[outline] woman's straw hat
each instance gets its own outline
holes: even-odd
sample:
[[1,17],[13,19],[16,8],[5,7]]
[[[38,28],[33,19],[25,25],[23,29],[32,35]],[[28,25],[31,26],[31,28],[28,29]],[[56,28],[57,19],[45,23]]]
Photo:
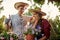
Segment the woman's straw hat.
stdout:
[[36,12],[36,14],[42,14],[43,17],[44,15],[45,17],[46,13],[42,12],[40,8],[36,9],[31,9],[28,11],[32,12]]

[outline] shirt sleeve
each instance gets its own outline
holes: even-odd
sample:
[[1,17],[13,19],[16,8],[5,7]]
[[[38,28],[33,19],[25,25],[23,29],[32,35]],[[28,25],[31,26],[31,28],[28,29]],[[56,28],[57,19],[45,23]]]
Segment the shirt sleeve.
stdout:
[[49,22],[45,19],[43,22],[44,28],[44,34],[47,38],[47,40],[50,36],[50,28],[51,26]]
[[6,18],[5,20],[5,24],[8,24],[10,20]]

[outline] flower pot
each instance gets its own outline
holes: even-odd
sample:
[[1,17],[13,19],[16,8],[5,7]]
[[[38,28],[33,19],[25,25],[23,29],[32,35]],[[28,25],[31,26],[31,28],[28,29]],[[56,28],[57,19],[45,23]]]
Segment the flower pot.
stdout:
[[26,40],[35,40],[35,38],[33,34],[27,34],[26,36]]

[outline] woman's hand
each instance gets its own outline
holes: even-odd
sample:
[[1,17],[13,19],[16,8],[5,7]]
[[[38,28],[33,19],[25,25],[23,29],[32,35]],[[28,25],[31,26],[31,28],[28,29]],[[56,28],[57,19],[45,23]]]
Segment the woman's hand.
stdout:
[[33,16],[30,20],[31,22],[35,22],[35,18]]
[[37,24],[38,20],[35,20],[34,24],[33,25],[34,30]]
[[46,38],[46,36],[43,37],[38,40],[45,40]]

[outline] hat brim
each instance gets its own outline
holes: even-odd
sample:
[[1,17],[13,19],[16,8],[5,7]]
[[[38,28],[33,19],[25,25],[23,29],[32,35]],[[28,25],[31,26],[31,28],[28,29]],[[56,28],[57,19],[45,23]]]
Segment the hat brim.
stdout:
[[45,16],[47,14],[43,12],[40,10],[31,9],[28,11],[32,12],[33,15],[33,12],[36,12],[36,14],[40,14],[39,13],[43,15],[41,16]]
[[28,7],[29,5],[29,4],[22,2],[18,2],[14,4],[15,9],[19,9],[17,8],[22,6],[25,7],[25,6]]

